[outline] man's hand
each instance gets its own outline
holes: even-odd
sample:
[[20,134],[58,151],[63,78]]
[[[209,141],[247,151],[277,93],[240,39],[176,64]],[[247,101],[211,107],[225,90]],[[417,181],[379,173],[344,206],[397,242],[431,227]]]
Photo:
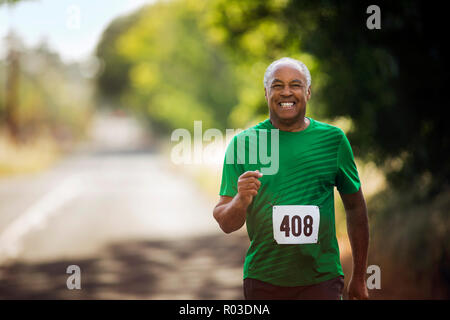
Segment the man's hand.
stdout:
[[369,297],[368,291],[365,280],[364,278],[356,278],[352,277],[349,283],[348,288],[348,299],[351,300],[367,300]]
[[263,176],[257,169],[256,171],[247,171],[240,176],[238,180],[238,193],[233,197],[225,196],[221,196],[219,202],[214,209],[213,213],[214,217],[219,224],[221,228],[226,234],[237,230],[241,228],[245,222],[246,218],[246,211],[253,199],[257,194],[262,183],[258,179]]
[[242,174],[238,179],[238,191],[237,198],[240,202],[242,206],[246,208],[250,205],[252,201],[254,196],[256,196],[261,185],[261,183],[258,179],[262,177],[262,173],[261,174],[258,170],[254,171],[248,171]]

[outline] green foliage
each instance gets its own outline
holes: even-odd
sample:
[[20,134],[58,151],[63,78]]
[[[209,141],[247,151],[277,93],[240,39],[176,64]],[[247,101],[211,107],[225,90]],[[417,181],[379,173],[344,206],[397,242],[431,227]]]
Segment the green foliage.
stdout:
[[117,54],[117,50],[114,44],[122,33],[126,32],[139,16],[139,12],[127,16],[118,18],[111,23],[103,33],[100,41],[97,47],[97,55],[103,59],[103,62],[107,64],[103,71],[97,80],[97,87],[99,95],[107,100],[113,101],[119,98],[128,88],[127,76],[130,68],[130,63],[123,57]]
[[[212,126],[222,128],[226,126],[228,113],[237,102],[233,71],[227,58],[219,47],[212,42],[201,25],[206,2],[181,1],[159,3],[146,7],[132,18],[114,22],[106,31],[97,51],[99,56],[104,61],[105,70],[99,79],[101,93],[108,96],[118,96],[120,105],[134,110],[147,117],[154,127],[160,130],[169,130],[180,127],[192,129],[194,120],[202,120],[205,127]],[[115,26],[118,30],[128,20],[127,28],[122,28],[118,34],[114,34]]]
[[[429,11],[423,1],[411,1],[383,2],[378,4],[382,9],[382,29],[378,31],[365,28],[365,18],[369,15],[361,15],[370,3],[362,3],[354,4],[331,1],[312,9],[318,13],[319,28],[309,33],[304,42],[304,48],[318,58],[325,73],[332,75],[324,88],[325,95],[321,95],[321,99],[325,99],[326,113],[330,116],[348,115],[352,118],[354,126],[350,137],[359,155],[375,160],[378,165],[385,165],[390,183],[398,187],[422,187],[427,176],[432,176],[427,182],[430,196],[449,184],[450,166],[433,155],[449,150],[449,130],[440,115],[443,111],[443,85],[447,76],[442,67],[446,64],[438,35],[442,18],[439,13]],[[289,11],[292,16],[303,11],[303,4],[297,1],[290,6]],[[324,10],[335,14],[330,15],[324,14]],[[399,165],[391,166],[393,159]],[[299,25],[292,30],[299,30]]]
[[105,71],[99,79],[101,92],[148,117],[153,124],[168,130],[179,126],[191,128],[193,120],[202,119],[206,125],[219,126],[244,127],[268,117],[262,82],[264,70],[272,60],[286,56],[297,58],[307,64],[312,74],[312,98],[308,106],[308,115],[321,119],[351,119],[349,136],[357,156],[375,162],[387,172],[390,184],[399,188],[412,186],[426,188],[430,197],[449,185],[450,163],[435,155],[449,152],[449,128],[443,118],[443,91],[448,75],[444,72],[445,56],[439,36],[442,13],[431,11],[421,0],[411,1],[382,2],[378,4],[382,9],[382,30],[369,30],[366,26],[368,2],[344,2],[329,0],[321,2],[281,0],[246,1],[232,0],[180,0],[169,2],[159,2],[144,9],[136,15],[116,21],[106,31],[97,53],[105,62]]
[[[353,121],[349,136],[357,156],[374,161],[388,172],[389,182],[398,187],[410,187],[412,182],[422,185],[427,182],[429,195],[435,194],[445,186],[449,187],[450,163],[435,155],[442,153],[449,154],[449,129],[443,117],[443,92],[448,76],[443,67],[446,63],[439,32],[444,18],[442,12],[431,11],[423,1],[378,2],[382,12],[382,30],[369,30],[366,26],[368,2],[311,1],[233,1],[217,0],[213,23],[221,39],[233,50],[235,59],[240,61],[243,76],[254,66],[261,73],[258,63],[266,65],[274,59],[286,55],[301,58],[311,68],[313,94],[308,112],[321,118],[349,117]],[[255,98],[250,98],[259,108],[247,102],[245,98],[254,94],[240,95],[241,104],[233,111],[240,114],[250,110],[263,115],[266,111]],[[253,83],[257,79],[253,78],[248,82]]]

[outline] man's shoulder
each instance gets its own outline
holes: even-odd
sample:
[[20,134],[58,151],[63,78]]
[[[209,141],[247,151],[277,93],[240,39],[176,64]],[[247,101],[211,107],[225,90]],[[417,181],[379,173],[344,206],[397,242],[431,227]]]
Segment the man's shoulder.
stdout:
[[318,132],[325,133],[328,135],[336,136],[341,137],[345,135],[344,131],[340,128],[334,125],[313,119],[314,125],[314,129],[318,131]]
[[267,119],[265,120],[260,122],[250,127],[243,130],[241,130],[234,136],[238,138],[244,136],[252,135],[261,130],[269,130],[274,128],[270,125],[270,123],[269,119]]

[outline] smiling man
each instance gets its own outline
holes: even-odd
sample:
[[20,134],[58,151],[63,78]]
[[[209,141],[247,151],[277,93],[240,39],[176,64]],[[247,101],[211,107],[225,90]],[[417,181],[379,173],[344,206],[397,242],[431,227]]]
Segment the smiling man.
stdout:
[[[236,135],[228,147],[226,157],[234,157],[235,161],[224,163],[219,202],[214,209],[214,217],[224,232],[229,233],[240,229],[245,223],[251,243],[246,255],[244,266],[244,295],[246,299],[342,299],[344,281],[335,229],[334,186],[338,189],[346,211],[348,233],[353,253],[353,272],[348,288],[349,299],[368,299],[368,293],[365,281],[369,235],[367,210],[350,144],[342,130],[305,116],[307,103],[311,97],[311,77],[308,69],[302,62],[289,58],[283,58],[272,63],[267,69],[264,76],[265,97],[269,108],[269,119]],[[269,137],[274,130],[278,132],[279,142],[278,148],[279,168],[275,174],[262,174],[259,169],[265,166],[259,159],[257,163],[238,162],[239,152],[235,152],[235,142],[249,131],[266,132]],[[264,148],[271,148],[266,139],[260,139],[257,143],[268,143]]]

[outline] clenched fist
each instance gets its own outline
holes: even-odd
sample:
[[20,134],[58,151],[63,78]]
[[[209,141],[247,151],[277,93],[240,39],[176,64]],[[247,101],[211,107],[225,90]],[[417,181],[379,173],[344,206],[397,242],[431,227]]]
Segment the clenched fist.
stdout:
[[262,177],[262,173],[257,170],[255,171],[248,171],[244,173],[239,177],[238,182],[238,196],[242,202],[243,206],[249,206],[252,201],[254,196],[256,196],[261,185],[261,183],[258,179]]

